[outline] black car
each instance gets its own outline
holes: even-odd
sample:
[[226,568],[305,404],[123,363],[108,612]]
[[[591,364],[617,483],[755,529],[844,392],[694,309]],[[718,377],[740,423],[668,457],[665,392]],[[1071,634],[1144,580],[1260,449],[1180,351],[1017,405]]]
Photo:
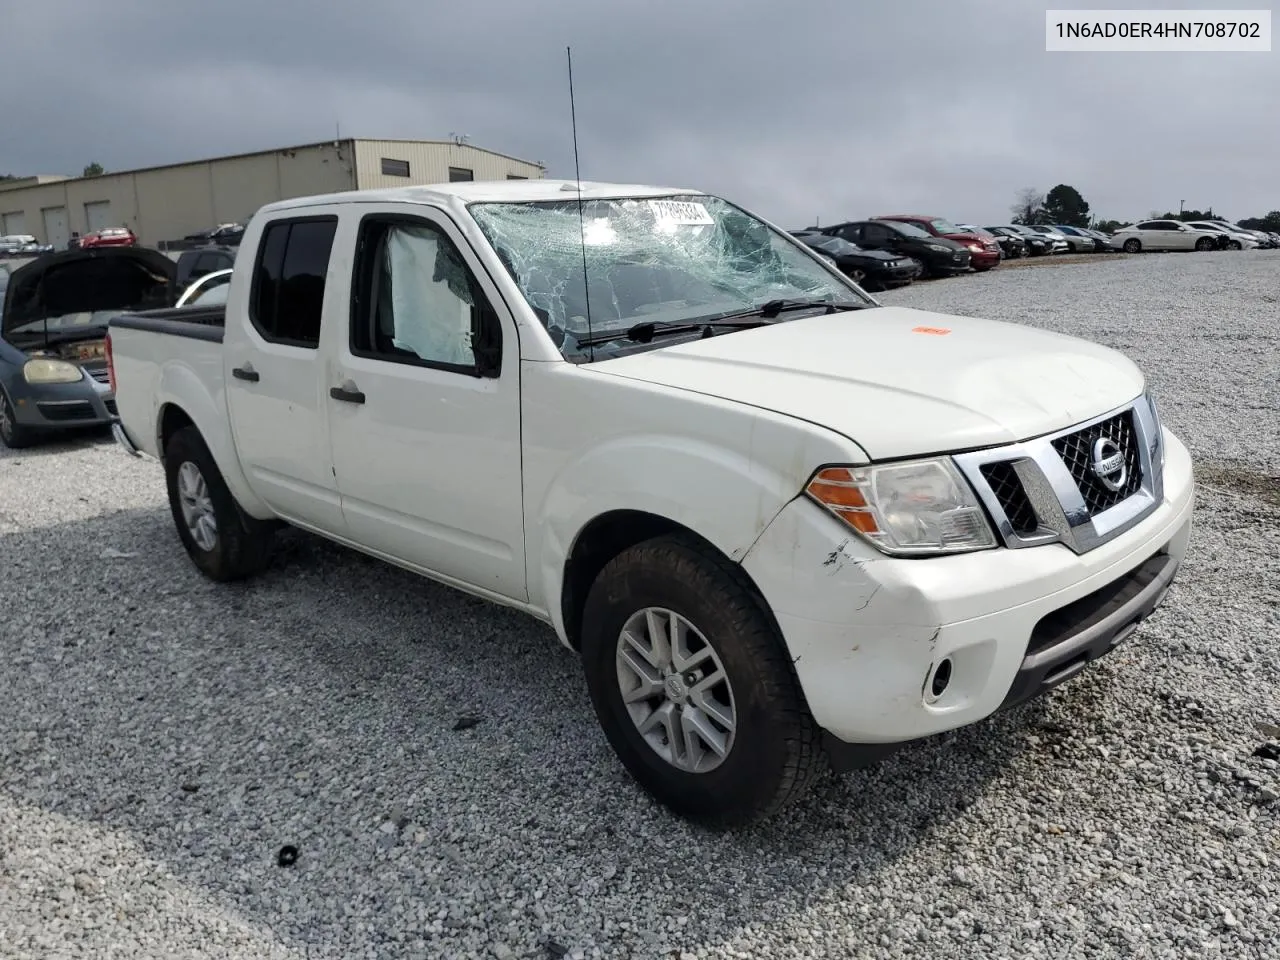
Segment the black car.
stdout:
[[1027,239],[1019,235],[1011,235],[994,232],[990,229],[967,224],[960,224],[961,228],[969,232],[996,240],[1000,248],[1003,259],[1016,259],[1028,256]]
[[176,271],[174,283],[175,297],[196,280],[212,272],[233,268],[236,252],[234,248],[214,246],[194,249],[181,253],[176,262]]
[[1025,256],[1039,256],[1046,255],[1052,252],[1051,242],[1046,237],[1025,234],[1006,226],[989,226],[984,228],[996,236],[1003,249],[1006,240],[1020,241],[1024,244]]
[[813,230],[793,231],[793,236],[807,246],[831,258],[845,275],[864,288],[883,290],[909,285],[915,278],[919,265],[915,259],[880,250],[864,250],[849,241]]
[[952,275],[968,271],[970,264],[970,252],[961,244],[948,239],[932,236],[919,228],[899,221],[864,220],[843,223],[821,228],[820,232],[846,240],[866,250],[881,250],[920,261],[923,265],[925,274],[934,277]]

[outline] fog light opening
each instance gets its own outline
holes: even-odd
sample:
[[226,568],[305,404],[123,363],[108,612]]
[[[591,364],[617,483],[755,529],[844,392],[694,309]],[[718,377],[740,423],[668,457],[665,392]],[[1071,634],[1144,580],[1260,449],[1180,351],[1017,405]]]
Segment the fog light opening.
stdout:
[[941,698],[948,688],[952,677],[952,662],[950,658],[944,658],[935,668],[928,682],[927,689],[929,702],[934,702]]

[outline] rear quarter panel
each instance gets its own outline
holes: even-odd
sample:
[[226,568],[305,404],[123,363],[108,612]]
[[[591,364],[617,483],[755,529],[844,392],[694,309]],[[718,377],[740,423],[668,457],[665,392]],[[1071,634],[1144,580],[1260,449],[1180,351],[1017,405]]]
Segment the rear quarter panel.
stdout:
[[223,345],[219,342],[113,326],[111,333],[117,404],[123,426],[141,451],[159,460],[164,455],[160,443],[162,417],[167,406],[176,406],[190,419],[202,435],[235,498],[247,513],[262,520],[272,518],[272,512],[254,493],[241,468],[231,433],[226,401],[223,366]]

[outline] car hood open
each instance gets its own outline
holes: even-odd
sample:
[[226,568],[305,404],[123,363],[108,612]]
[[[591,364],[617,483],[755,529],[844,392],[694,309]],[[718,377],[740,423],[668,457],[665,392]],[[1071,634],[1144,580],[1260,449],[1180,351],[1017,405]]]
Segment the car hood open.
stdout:
[[4,298],[1,334],[6,340],[16,328],[71,314],[118,310],[124,312],[169,306],[177,266],[167,256],[153,249],[133,247],[79,249],[46,255],[12,272]]
[[959,451],[1019,441],[1064,428],[1132,401],[1144,390],[1144,376],[1133,362],[1114,350],[1082,340],[1016,324],[940,314],[899,307],[884,307],[803,318],[711,337],[590,364],[586,369],[732,400],[825,426],[853,440],[875,460]]

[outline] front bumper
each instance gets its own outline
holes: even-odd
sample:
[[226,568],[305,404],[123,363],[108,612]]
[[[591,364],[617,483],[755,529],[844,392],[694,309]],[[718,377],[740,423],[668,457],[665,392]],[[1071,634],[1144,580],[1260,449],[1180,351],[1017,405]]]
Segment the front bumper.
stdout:
[[[1191,459],[1184,445],[1166,431],[1163,499],[1151,514],[1124,534],[1080,555],[1059,542],[1018,550],[1004,548],[932,559],[891,559],[863,542],[806,497],[793,501],[775,519],[744,558],[743,567],[759,587],[776,618],[814,718],[838,746],[899,744],[967,725],[1055,686],[1119,644],[1162,600],[1186,552],[1190,534],[1194,484]],[[950,681],[941,697],[932,696],[931,679],[943,660],[950,660]]]
[[33,430],[44,432],[100,426],[111,423],[117,416],[116,402],[110,386],[86,372],[82,380],[73,383],[57,384],[28,384],[19,377],[11,388],[14,413],[18,423]]

